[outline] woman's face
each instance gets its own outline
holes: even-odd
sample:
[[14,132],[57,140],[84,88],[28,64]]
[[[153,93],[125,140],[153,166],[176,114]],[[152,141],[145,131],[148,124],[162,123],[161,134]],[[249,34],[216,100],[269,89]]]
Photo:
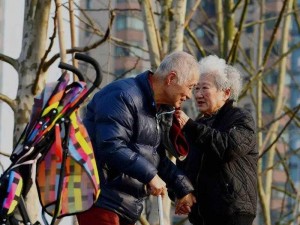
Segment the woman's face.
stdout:
[[224,90],[218,90],[215,84],[214,76],[209,74],[208,75],[204,75],[200,76],[199,83],[196,85],[194,93],[195,98],[200,112],[206,115],[210,115],[218,111],[225,103],[226,102],[230,95],[230,89]]

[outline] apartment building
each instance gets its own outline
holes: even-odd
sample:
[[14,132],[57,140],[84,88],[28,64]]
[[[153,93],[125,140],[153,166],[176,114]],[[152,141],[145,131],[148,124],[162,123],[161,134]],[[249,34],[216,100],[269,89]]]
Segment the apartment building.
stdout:
[[150,66],[147,54],[145,50],[146,43],[141,12],[137,0],[128,1],[120,0],[108,2],[109,1],[97,1],[85,0],[80,3],[82,8],[86,11],[90,20],[94,21],[94,28],[82,22],[80,26],[84,31],[79,33],[79,43],[82,45],[88,45],[102,38],[108,27],[109,21],[111,17],[110,13],[107,9],[113,9],[114,18],[110,33],[109,41],[94,50],[89,51],[90,55],[99,61],[104,75],[102,86],[116,79],[119,79],[128,76],[135,75],[143,71],[145,68],[150,69]]

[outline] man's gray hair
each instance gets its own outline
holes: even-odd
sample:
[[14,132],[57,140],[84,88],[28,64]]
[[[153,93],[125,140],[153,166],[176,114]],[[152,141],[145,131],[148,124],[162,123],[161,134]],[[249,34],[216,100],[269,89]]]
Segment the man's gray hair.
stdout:
[[204,58],[199,61],[200,67],[200,76],[205,76],[209,75],[214,77],[215,83],[218,90],[223,90],[230,89],[231,93],[229,99],[231,99],[235,101],[237,101],[241,90],[242,84],[241,74],[239,70],[232,66],[227,64],[225,60],[218,57],[219,56],[213,55],[211,55]]
[[197,60],[191,55],[185,52],[181,51],[177,51],[168,55],[164,58],[159,66],[155,72],[158,76],[165,77],[172,71],[176,73],[178,78],[178,84],[182,85],[183,84],[192,79],[195,74],[199,75],[200,71],[199,70],[199,64]]

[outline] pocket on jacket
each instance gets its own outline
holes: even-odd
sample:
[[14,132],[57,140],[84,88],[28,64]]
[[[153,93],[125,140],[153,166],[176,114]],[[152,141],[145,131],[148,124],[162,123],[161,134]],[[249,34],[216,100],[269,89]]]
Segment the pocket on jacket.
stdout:
[[222,176],[223,183],[224,199],[227,202],[231,202],[235,200],[238,196],[242,189],[242,182],[238,179],[240,178],[233,177],[233,176],[228,179],[224,178],[224,176]]

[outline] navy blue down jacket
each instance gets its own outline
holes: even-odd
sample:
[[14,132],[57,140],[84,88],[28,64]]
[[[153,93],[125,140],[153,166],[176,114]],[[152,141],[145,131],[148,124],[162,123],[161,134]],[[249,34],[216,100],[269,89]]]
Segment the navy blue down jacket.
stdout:
[[167,111],[163,110],[157,111],[148,77],[152,75],[151,71],[147,71],[134,78],[130,78],[124,79],[111,83],[95,94],[93,98],[87,107],[87,111],[84,119],[84,123],[92,140],[100,176],[101,193],[95,205],[115,212],[130,223],[135,223],[138,219],[143,209],[143,201],[147,196],[146,186],[157,173],[166,183],[168,188],[175,192],[177,197],[180,198],[193,191],[193,187],[187,177],[168,159],[162,139],[168,135],[162,135],[162,130],[168,132],[165,126],[169,123],[162,122],[167,118],[172,118],[172,106]]

